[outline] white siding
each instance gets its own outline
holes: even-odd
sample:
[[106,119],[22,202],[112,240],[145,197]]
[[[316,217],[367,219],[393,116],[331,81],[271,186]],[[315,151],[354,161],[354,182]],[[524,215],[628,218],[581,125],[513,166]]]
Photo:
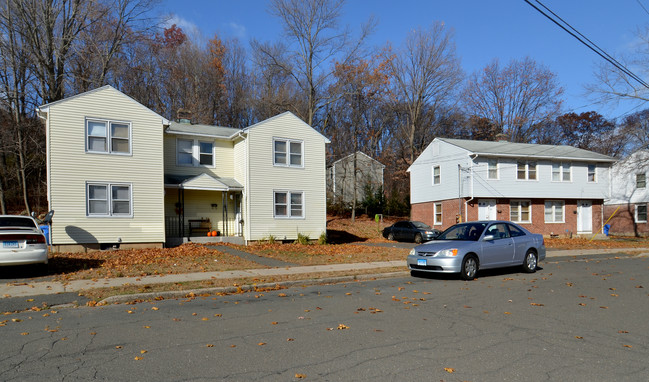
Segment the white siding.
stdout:
[[[249,205],[247,229],[249,233],[248,240],[259,240],[271,235],[278,239],[296,239],[298,232],[316,240],[326,229],[325,138],[309,126],[290,113],[285,113],[253,126],[248,130],[249,159],[249,167],[247,195]],[[303,141],[303,168],[297,168],[273,166],[273,138],[299,139]],[[274,218],[273,190],[300,191],[304,192],[304,218]]]
[[[163,133],[162,118],[113,88],[106,87],[73,98],[52,104],[48,108],[49,181],[50,208],[55,210],[52,229],[53,244],[116,243],[120,237],[123,243],[164,242],[163,177]],[[132,184],[132,218],[86,217],[86,182],[111,182]],[[97,118],[131,122],[131,155],[110,155],[85,152],[85,118]]]
[[592,199],[602,199],[607,197],[609,188],[608,171],[608,165],[602,164],[596,164],[597,182],[587,182],[588,168],[588,162],[569,162],[565,161],[562,163],[570,163],[571,171],[571,181],[552,181],[552,168],[553,162],[545,160],[537,160],[536,180],[517,180],[517,160],[510,158],[498,158],[498,168],[499,176],[498,180],[488,179],[488,169],[487,158],[478,157],[472,169],[473,179],[473,197],[530,198]]
[[[458,181],[458,163],[465,170],[461,172],[462,178],[462,192],[463,196],[469,195],[470,191],[467,180],[469,164],[469,152],[456,146],[447,144],[443,142],[434,140],[422,153],[409,168],[410,176],[411,202],[412,204],[438,200],[443,200],[457,198],[460,193],[460,189]],[[440,166],[440,172],[441,180],[439,184],[433,185],[433,166]]]
[[649,202],[649,182],[645,188],[636,188],[636,174],[645,174],[645,179],[649,178],[649,152],[644,151],[640,151],[633,154],[624,160],[616,163],[613,169],[612,191],[610,200],[607,201],[607,204],[644,203]]
[[[610,184],[609,177],[610,168],[608,163],[596,163],[596,182],[588,182],[588,162],[564,161],[571,164],[571,181],[562,182],[552,181],[552,161],[546,159],[536,160],[536,180],[517,180],[517,158],[505,157],[498,157],[498,179],[488,179],[488,157],[477,156],[466,150],[442,141],[434,140],[415,161],[410,168],[411,204],[464,197],[485,198],[537,198],[582,199],[603,199],[608,197]],[[440,166],[441,174],[441,183],[433,185],[432,173],[434,166]],[[457,179],[462,180],[461,186]]]

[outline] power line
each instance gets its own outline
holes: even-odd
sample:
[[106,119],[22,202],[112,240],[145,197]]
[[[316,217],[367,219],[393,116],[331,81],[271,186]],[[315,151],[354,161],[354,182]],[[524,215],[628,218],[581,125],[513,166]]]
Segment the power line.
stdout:
[[560,21],[560,22],[535,5],[529,0],[523,0],[547,18],[594,52],[628,76],[639,83],[646,88],[649,89],[649,84],[648,84],[638,76],[623,65],[586,37],[542,3],[538,0],[536,2]]
[[649,12],[645,6],[639,1],[641,0],[636,0],[637,2],[640,6],[645,12],[645,13],[649,14]]

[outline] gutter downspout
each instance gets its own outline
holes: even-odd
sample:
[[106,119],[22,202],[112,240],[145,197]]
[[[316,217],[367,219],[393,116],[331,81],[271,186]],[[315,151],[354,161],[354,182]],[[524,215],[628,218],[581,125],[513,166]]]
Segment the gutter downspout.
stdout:
[[248,135],[244,137],[240,131],[238,134],[241,138],[245,140],[245,158],[246,162],[245,167],[245,180],[244,189],[242,195],[244,202],[245,208],[245,212],[243,213],[244,219],[243,227],[244,241],[247,246],[250,240],[250,207],[248,195],[249,191],[250,162],[249,153],[249,142]]
[[472,159],[470,153],[468,156],[471,161],[470,168],[469,166],[470,171],[471,185],[471,195],[469,199],[465,201],[465,220],[463,221],[468,221],[468,203],[474,199],[474,184],[473,165],[475,160],[478,156],[477,152]]
[[[39,118],[45,121],[46,137],[46,181],[47,183],[46,188],[46,192],[48,204],[48,211],[52,211],[51,198],[51,166],[50,137],[50,130],[49,107],[47,112],[43,112],[38,106],[35,111]],[[50,250],[54,249],[53,236],[53,220],[49,224],[49,233],[48,231]],[[43,116],[44,113],[47,116]]]

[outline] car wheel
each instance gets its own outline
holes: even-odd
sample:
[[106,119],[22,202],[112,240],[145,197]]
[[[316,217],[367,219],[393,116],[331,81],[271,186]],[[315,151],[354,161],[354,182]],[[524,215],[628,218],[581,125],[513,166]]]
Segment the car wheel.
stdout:
[[523,271],[527,273],[533,273],[536,271],[537,265],[537,256],[535,252],[531,250],[527,250],[529,251],[526,253],[522,267],[523,267]]
[[387,237],[388,240],[393,241],[394,241],[394,234],[391,232],[390,232]]
[[421,234],[419,233],[417,233],[414,238],[415,243],[419,244],[423,242],[423,239]]
[[477,274],[478,268],[478,262],[476,256],[470,255],[465,257],[462,263],[461,271],[461,275],[462,279],[467,280],[473,280]]

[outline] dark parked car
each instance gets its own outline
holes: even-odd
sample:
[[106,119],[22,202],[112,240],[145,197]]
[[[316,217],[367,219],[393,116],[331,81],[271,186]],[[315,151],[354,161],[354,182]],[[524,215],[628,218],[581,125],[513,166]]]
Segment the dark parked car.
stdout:
[[419,272],[459,273],[462,278],[466,280],[474,279],[479,269],[485,269],[518,266],[525,272],[531,273],[536,271],[538,263],[545,259],[546,253],[543,236],[539,234],[532,233],[520,226],[508,221],[477,221],[458,224],[450,227],[430,242],[418,246],[413,249],[407,258],[408,267],[414,277]]
[[441,233],[441,230],[434,229],[424,223],[417,221],[400,221],[383,230],[383,236],[390,240],[396,240],[413,241],[417,243],[420,243],[431,240]]

